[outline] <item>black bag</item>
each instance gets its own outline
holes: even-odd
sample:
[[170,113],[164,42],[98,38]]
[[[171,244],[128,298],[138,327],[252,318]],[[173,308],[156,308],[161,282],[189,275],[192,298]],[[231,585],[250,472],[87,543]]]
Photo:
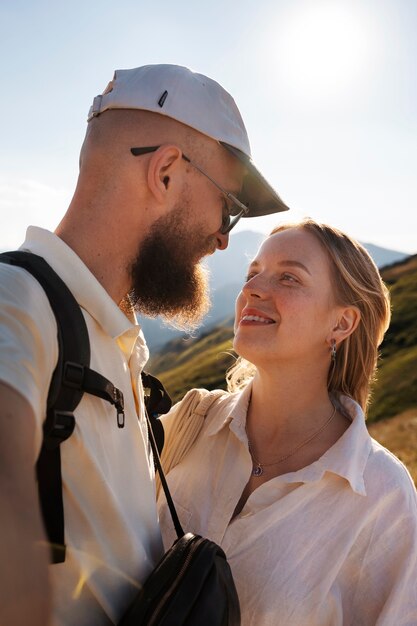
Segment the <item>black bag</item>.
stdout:
[[142,589],[123,619],[119,622],[119,626],[233,626],[240,624],[240,613],[238,600],[230,570],[224,552],[217,544],[192,533],[187,534],[178,539],[149,576]]
[[189,533],[185,534],[179,521],[161,465],[156,445],[151,428],[148,428],[149,435],[154,457],[178,538],[166,553],[147,579],[118,626],[240,626],[240,611],[239,602],[230,567],[223,551],[217,544],[200,536]]

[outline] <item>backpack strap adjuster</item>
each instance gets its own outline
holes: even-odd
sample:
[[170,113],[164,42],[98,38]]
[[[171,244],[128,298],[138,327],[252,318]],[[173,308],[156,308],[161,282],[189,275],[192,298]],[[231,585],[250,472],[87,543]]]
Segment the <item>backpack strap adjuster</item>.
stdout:
[[47,427],[44,433],[44,444],[47,449],[52,449],[58,446],[71,435],[75,427],[75,420],[73,412],[56,409],[48,412],[48,418],[45,424]]
[[69,361],[66,361],[64,364],[63,376],[62,381],[65,386],[77,389],[83,389],[84,372],[85,368],[81,364]]
[[124,397],[122,391],[114,386],[113,390],[114,404],[116,408],[117,414],[117,422],[118,428],[124,428],[125,423],[124,406]]

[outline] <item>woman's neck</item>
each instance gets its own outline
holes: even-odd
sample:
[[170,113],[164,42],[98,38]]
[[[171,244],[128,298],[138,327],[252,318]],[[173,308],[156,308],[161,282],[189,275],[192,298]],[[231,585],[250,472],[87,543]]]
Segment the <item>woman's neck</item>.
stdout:
[[284,373],[274,372],[274,374],[258,370],[253,380],[251,400],[248,413],[247,428],[249,436],[256,430],[256,438],[261,446],[278,441],[296,442],[313,432],[322,425],[332,412],[333,406],[329,397],[327,387],[322,377],[317,376],[312,373],[307,376],[301,376],[299,371],[293,374],[288,370]]

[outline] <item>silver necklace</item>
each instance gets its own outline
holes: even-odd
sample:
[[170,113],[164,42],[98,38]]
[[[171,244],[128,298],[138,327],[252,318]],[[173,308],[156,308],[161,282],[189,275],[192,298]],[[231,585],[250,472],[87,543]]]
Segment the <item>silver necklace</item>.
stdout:
[[253,448],[250,441],[248,436],[248,448],[253,462],[252,475],[256,477],[262,476],[264,472],[264,468],[267,467],[277,465],[281,463],[291,457],[303,447],[316,438],[330,423],[333,419],[336,413],[336,406],[331,415],[321,427],[306,439],[299,444],[288,453],[276,460],[270,463],[262,463],[254,456],[253,452]]

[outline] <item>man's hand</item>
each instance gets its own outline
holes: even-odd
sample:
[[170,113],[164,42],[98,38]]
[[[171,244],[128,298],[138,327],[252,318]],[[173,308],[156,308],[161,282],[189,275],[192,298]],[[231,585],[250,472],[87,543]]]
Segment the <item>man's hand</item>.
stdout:
[[40,517],[35,474],[34,442],[35,438],[35,419],[29,403],[17,392],[7,385],[0,383],[0,626],[28,626],[47,626],[50,616],[50,590],[48,578],[48,563],[49,553]]

